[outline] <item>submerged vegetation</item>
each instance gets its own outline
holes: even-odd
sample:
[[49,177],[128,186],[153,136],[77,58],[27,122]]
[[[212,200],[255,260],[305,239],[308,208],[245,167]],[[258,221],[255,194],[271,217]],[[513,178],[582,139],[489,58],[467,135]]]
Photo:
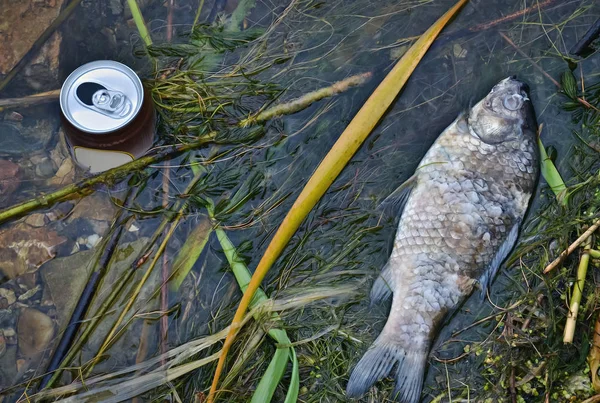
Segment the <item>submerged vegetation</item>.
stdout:
[[[451,6],[445,1],[381,1],[377,10],[365,11],[365,2],[294,0],[279,6],[249,0],[239,0],[236,8],[209,21],[211,1],[194,3],[194,21],[174,39],[141,20],[150,12],[131,9],[141,39],[136,54],[148,62],[151,78],[145,80],[159,112],[159,142],[151,155],[106,173],[0,211],[0,222],[7,222],[41,208],[59,208],[66,201],[127,180],[133,195],[127,199],[114,188],[109,195],[119,210],[98,248],[101,252],[118,243],[114,256],[90,258],[93,270],[105,276],[105,283],[47,390],[37,391],[34,376],[5,391],[19,400],[65,398],[69,401],[119,401],[140,396],[146,401],[205,402],[226,335],[239,330],[219,386],[218,401],[243,402],[345,401],[345,385],[351,369],[383,325],[386,307],[369,307],[369,285],[386,259],[395,222],[376,208],[411,172],[425,149],[475,93],[502,76],[521,69],[532,88],[540,121],[549,120],[541,136],[547,148],[546,184],[542,179],[536,203],[521,234],[521,241],[482,305],[477,294],[451,317],[433,349],[424,392],[424,401],[471,401],[494,402],[581,401],[600,392],[600,385],[592,384],[599,361],[597,265],[600,261],[600,244],[593,236],[587,238],[546,275],[542,272],[600,218],[600,80],[597,60],[574,60],[565,51],[570,34],[599,13],[592,0],[577,0],[561,6],[551,0],[529,5],[517,1],[504,13],[505,2],[494,2],[505,17],[487,15],[471,30],[472,8],[435,44],[392,111],[315,206],[262,283],[238,329],[229,327],[239,299],[247,287],[253,270],[302,187],[383,74],[433,20]],[[381,381],[363,400],[387,401],[394,385]],[[555,135],[560,124],[547,117],[556,105],[564,111],[562,137]],[[567,317],[575,330],[569,343],[563,342]],[[123,254],[133,262],[117,270]],[[555,89],[544,74],[560,81]],[[577,316],[572,308],[580,297]],[[373,54],[385,56],[374,62]],[[358,44],[368,50],[356,52]]]

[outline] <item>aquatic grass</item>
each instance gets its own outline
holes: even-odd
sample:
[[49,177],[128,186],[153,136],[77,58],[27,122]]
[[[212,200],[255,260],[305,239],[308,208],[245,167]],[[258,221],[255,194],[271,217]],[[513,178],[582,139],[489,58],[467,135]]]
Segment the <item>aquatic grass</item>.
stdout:
[[209,403],[214,401],[221,372],[223,369],[227,353],[238,331],[238,327],[260,284],[271,267],[307,215],[333,182],[373,129],[406,82],[417,65],[444,26],[466,2],[461,0],[425,32],[407,52],[368,99],[316,170],[309,180],[277,231],[257,267],[239,305],[231,325],[231,330],[225,342],[215,373],[208,398]]

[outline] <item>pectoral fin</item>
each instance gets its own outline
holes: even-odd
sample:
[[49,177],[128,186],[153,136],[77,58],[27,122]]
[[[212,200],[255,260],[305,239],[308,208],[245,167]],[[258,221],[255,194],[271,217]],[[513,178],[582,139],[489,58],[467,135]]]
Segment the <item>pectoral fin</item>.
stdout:
[[520,222],[517,222],[512,228],[507,237],[500,247],[497,253],[480,279],[479,282],[481,286],[481,299],[484,299],[488,290],[502,263],[509,254],[515,245],[518,235]]
[[413,188],[416,186],[418,177],[416,173],[408,179],[392,192],[379,206],[387,215],[392,216],[396,216],[400,215],[408,199]]

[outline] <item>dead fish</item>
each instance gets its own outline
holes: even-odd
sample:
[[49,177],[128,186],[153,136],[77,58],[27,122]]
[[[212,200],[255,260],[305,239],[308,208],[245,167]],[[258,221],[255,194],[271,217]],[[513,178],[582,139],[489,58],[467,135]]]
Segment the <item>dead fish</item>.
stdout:
[[435,333],[446,313],[456,307],[472,292],[478,280],[483,293],[516,242],[520,226],[535,188],[539,172],[535,117],[526,85],[513,76],[500,81],[488,95],[444,130],[420,162],[415,174],[396,192],[403,203],[403,209],[390,258],[371,290],[371,303],[379,303],[394,293],[388,319],[381,333],[353,370],[347,386],[347,396],[360,397],[377,381],[387,376],[396,364],[394,398],[405,403],[416,403],[420,399],[427,358]]

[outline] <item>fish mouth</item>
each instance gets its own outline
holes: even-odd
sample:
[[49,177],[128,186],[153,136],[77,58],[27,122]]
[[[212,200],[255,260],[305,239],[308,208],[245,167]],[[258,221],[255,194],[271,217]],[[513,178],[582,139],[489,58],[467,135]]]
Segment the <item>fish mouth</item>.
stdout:
[[529,97],[530,92],[530,88],[528,84],[518,79],[516,75],[512,75],[499,82],[492,90],[490,93],[497,93],[501,92],[507,94],[503,100],[503,106],[510,111],[516,111],[520,110],[519,114],[522,121],[523,128],[533,130],[537,130],[537,122],[534,109],[531,101]]

